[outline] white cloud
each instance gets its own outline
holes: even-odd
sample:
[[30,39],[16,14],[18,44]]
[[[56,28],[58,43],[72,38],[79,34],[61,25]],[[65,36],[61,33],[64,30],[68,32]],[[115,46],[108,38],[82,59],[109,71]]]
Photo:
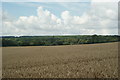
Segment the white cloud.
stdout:
[[58,35],[63,34],[61,35],[68,34],[102,34],[115,34],[119,33],[117,31],[117,8],[110,7],[115,5],[112,5],[114,4],[109,5],[97,3],[98,4],[93,3],[91,9],[87,12],[85,12],[82,16],[78,16],[70,15],[72,14],[68,11],[67,10],[61,13],[61,17],[58,17],[49,11],[48,10],[44,10],[42,6],[38,7],[37,12],[37,16],[28,16],[30,17],[25,16],[21,16],[16,20],[13,21],[9,20],[4,20],[3,23],[3,35]]
[[120,0],[92,0],[92,2],[119,2]]

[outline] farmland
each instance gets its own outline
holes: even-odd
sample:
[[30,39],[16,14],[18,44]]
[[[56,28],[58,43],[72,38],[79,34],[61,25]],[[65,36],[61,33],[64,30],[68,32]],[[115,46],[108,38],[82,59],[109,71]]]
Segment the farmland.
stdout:
[[72,45],[46,46],[34,46],[16,47],[3,47],[3,70],[3,78],[117,78],[118,76],[118,42],[111,42],[113,43],[108,43],[90,44]]

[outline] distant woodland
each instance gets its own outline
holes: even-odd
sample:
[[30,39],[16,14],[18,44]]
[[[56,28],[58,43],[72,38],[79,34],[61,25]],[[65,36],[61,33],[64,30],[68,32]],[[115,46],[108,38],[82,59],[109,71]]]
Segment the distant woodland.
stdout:
[[114,35],[105,35],[107,36],[99,35],[76,35],[72,36],[73,35],[69,36],[22,36],[18,37],[10,36],[4,36],[0,38],[0,43],[2,40],[1,46],[5,47],[6,46],[48,46],[63,45],[71,45],[86,44],[90,44],[101,43],[114,42],[118,42],[120,40],[119,37],[120,36]]

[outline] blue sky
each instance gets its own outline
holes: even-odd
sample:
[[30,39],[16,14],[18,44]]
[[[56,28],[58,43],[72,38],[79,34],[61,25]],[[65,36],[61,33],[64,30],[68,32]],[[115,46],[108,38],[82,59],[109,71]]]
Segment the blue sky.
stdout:
[[37,36],[42,35],[91,35],[96,34],[105,35],[118,34],[118,25],[117,19],[118,15],[117,12],[118,8],[117,3],[116,3],[109,2],[111,3],[100,2],[96,3],[88,1],[86,2],[3,2],[2,6],[3,10],[3,31],[3,35],[7,36],[11,35],[12,36],[21,36],[19,35],[25,36],[32,35],[30,36],[39,35]]
[[91,6],[90,7],[91,3],[89,2],[81,2],[77,3],[67,2],[60,2],[62,3],[54,2],[47,2],[49,3],[45,2],[39,2],[41,3],[35,2],[30,2],[32,3],[28,2],[3,2],[2,7],[3,5],[3,10],[8,13],[12,16],[13,16],[17,18],[20,16],[26,16],[37,15],[36,12],[37,7],[42,6],[43,6],[43,8],[48,10],[57,16],[60,17],[61,12],[65,11],[66,10],[70,11],[72,15],[77,15],[79,16],[83,14],[84,12],[89,10]]

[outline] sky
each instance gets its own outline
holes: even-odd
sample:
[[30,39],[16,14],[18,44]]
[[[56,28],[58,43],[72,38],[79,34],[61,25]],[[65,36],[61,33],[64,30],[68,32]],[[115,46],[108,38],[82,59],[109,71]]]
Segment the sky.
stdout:
[[7,36],[30,36],[49,35],[91,35],[95,34],[104,35],[114,35],[118,34],[118,11],[118,3],[116,2],[100,2],[93,0],[92,2],[89,0],[84,1],[86,2],[14,2],[16,1],[10,2],[3,2],[2,5],[2,27],[0,35]]

